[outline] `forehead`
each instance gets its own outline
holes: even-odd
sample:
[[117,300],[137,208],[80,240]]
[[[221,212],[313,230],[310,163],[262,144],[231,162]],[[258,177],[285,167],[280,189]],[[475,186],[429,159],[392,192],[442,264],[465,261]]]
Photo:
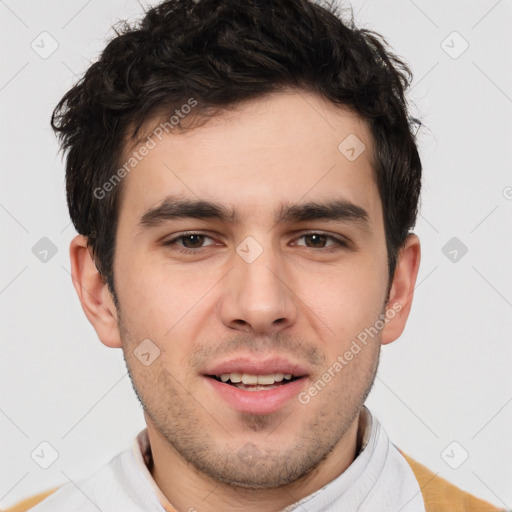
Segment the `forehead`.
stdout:
[[[149,130],[150,138],[125,152],[126,161],[145,144],[151,147],[124,178],[120,217],[129,219],[132,224],[138,222],[145,212],[157,205],[168,196],[223,203],[230,206],[239,221],[265,219],[274,220],[277,211],[285,205],[324,200],[342,200],[361,206],[372,216],[379,215],[381,208],[373,167],[371,134],[365,122],[356,114],[336,106],[315,94],[303,92],[273,93],[257,100],[243,103],[233,110],[223,111],[201,126],[181,132],[164,133],[157,137]],[[153,128],[160,122],[154,120],[146,126]]]

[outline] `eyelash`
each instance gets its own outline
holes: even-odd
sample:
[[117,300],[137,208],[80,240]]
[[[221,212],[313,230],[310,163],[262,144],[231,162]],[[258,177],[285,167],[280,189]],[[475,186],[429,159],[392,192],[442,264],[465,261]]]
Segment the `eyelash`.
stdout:
[[[310,231],[312,232],[302,233],[297,239],[309,236],[316,235],[324,236],[328,240],[335,242],[339,246],[337,247],[333,246],[321,248],[315,250],[322,251],[326,251],[337,250],[343,248],[347,248],[348,244],[343,240],[327,234],[320,232],[314,231]],[[189,236],[194,235],[203,236],[207,238],[213,238],[203,233],[191,232],[186,232],[174,238],[163,243],[164,246],[170,246],[174,245],[178,241],[186,238]],[[197,254],[200,249],[204,249],[206,247],[201,247],[194,249],[184,248],[183,246],[179,246],[178,251],[183,254]],[[312,247],[308,247],[311,249],[315,249]]]

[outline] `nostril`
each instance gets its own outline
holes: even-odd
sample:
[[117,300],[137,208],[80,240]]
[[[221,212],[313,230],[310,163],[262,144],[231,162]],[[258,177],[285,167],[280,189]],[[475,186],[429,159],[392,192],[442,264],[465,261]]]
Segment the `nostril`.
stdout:
[[233,323],[235,327],[240,328],[238,327],[250,328],[250,326],[249,322],[240,319],[236,319],[231,323]]

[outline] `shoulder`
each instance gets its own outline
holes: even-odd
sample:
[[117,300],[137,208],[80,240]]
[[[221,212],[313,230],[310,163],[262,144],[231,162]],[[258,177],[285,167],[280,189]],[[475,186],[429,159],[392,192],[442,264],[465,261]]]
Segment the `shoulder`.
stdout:
[[123,510],[123,512],[142,512],[141,506],[131,496],[132,491],[137,495],[144,487],[144,483],[133,464],[130,452],[126,451],[117,455],[106,464],[88,476],[79,478],[48,490],[29,497],[3,512],[52,512],[56,510],[64,510],[68,512],[88,512],[100,510]]
[[23,500],[12,507],[2,512],[25,512],[29,510],[45,499],[59,489],[58,487],[34,495],[30,497]]
[[439,476],[400,450],[399,451],[410,466],[414,473],[421,489],[425,504],[426,512],[503,512],[505,511],[464,491]]

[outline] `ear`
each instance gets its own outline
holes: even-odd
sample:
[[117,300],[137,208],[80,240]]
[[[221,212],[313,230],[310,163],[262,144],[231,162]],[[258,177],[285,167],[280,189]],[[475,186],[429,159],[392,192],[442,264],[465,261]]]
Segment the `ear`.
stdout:
[[398,338],[404,330],[410,312],[420,261],[420,245],[419,238],[413,234],[409,234],[404,245],[399,252],[397,264],[390,291],[388,302],[386,306],[386,317],[387,321],[381,332],[381,343],[384,345],[390,343]]
[[122,345],[117,323],[118,314],[111,294],[106,283],[97,269],[91,249],[87,245],[87,238],[79,234],[71,241],[70,248],[71,273],[74,286],[79,298],[83,311],[94,328],[101,342],[109,347],[120,348]]

